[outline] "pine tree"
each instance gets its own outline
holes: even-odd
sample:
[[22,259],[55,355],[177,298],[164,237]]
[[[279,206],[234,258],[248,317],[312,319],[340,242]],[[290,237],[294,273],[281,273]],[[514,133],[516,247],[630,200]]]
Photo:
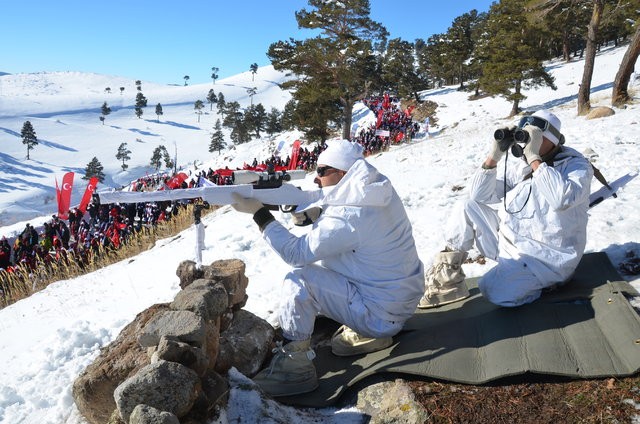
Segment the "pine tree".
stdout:
[[265,130],[269,136],[281,132],[282,130],[281,116],[282,116],[281,112],[277,108],[272,107],[270,112],[267,115]]
[[189,84],[187,83],[190,78],[188,75],[186,75],[182,78],[184,79],[184,86],[186,86]]
[[218,67],[212,67],[211,69],[212,73],[211,76],[214,86],[215,84],[215,82],[218,77],[218,73],[219,69]]
[[134,110],[137,117],[140,118],[143,114],[143,108],[147,106],[147,101],[146,97],[141,93],[143,92],[138,92],[136,96],[135,106]]
[[[321,35],[301,41],[295,40],[281,41],[271,44],[267,54],[276,70],[286,70],[306,77],[288,81],[283,84],[284,88],[293,89],[293,96],[299,106],[304,105],[324,112],[322,118],[331,119],[335,116],[339,117],[343,138],[350,138],[353,105],[367,95],[369,81],[377,76],[377,53],[386,40],[388,33],[382,25],[370,19],[370,8],[368,0],[348,0],[337,2],[322,0],[308,0],[311,10],[303,9],[295,14],[299,28],[316,30]],[[316,136],[325,132],[318,121],[320,117],[315,117],[316,121],[312,128],[321,130]]]
[[204,107],[204,103],[200,100],[196,100],[196,101],[194,104],[194,109],[197,116],[198,116],[197,121],[198,122],[200,122],[200,117],[202,114],[203,113],[202,110]]
[[401,97],[412,95],[419,101],[418,91],[425,88],[421,83],[415,66],[414,53],[414,44],[397,38],[389,41],[385,55],[382,61],[382,75],[384,83],[383,91],[389,90],[397,94]]
[[527,97],[522,94],[523,87],[535,87],[543,85],[556,89],[553,77],[544,70],[543,61],[547,59],[547,53],[540,46],[540,33],[528,22],[526,12],[523,8],[520,0],[503,0],[492,4],[485,28],[486,38],[479,45],[478,55],[482,57],[482,75],[479,79],[479,84],[484,91],[491,95],[499,95],[512,102],[511,117],[519,112],[519,103]]
[[263,131],[265,129],[267,120],[267,115],[266,111],[264,107],[260,102],[258,104],[249,108],[245,113],[245,120],[247,125],[247,129],[249,132],[253,131],[256,137],[260,139],[260,131]]
[[226,144],[224,141],[224,135],[222,129],[221,123],[219,119],[217,119],[214,127],[214,131],[211,135],[211,140],[208,151],[211,153],[218,150],[219,156],[222,149],[226,148]]
[[21,131],[22,143],[27,146],[27,155],[26,159],[29,160],[30,158],[30,151],[34,149],[34,147],[38,145],[38,141],[36,135],[36,133],[30,121],[25,121]]
[[161,104],[159,103],[158,103],[155,108],[155,113],[157,116],[157,120],[159,123],[159,119],[163,114],[163,109]]
[[248,88],[246,91],[250,98],[250,106],[253,106],[253,96],[257,94],[257,88],[255,87],[251,87],[253,88]]
[[217,105],[218,113],[222,115],[224,119],[224,117],[226,106],[226,101],[224,96],[222,92],[219,92],[218,95]]
[[103,182],[105,178],[105,175],[103,171],[105,169],[97,158],[98,157],[94,157],[87,165],[85,169],[85,174],[81,179],[88,180],[94,177],[98,177],[99,182]]
[[128,167],[126,163],[126,161],[130,160],[130,156],[131,152],[127,147],[127,143],[121,143],[119,147],[116,155],[116,159],[122,161],[122,163],[121,167],[124,172]]
[[162,157],[165,167],[169,169],[174,167],[174,163],[170,156],[168,151],[167,150],[164,146],[161,146],[163,150],[162,151]]
[[216,94],[213,89],[210,89],[207,95],[206,99],[210,104],[210,111],[212,111],[213,105],[213,104],[217,103],[218,99]]
[[111,109],[108,105],[106,101],[105,101],[102,106],[101,109],[102,118],[101,120],[104,126],[105,117],[111,113]]
[[250,70],[252,74],[252,81],[254,81],[255,74],[257,73],[258,68],[258,64],[256,63],[252,63],[250,66]]
[[285,105],[283,113],[281,115],[281,126],[284,131],[289,131],[295,128],[296,124],[295,115],[295,111],[297,107],[297,103],[294,99],[290,99]]
[[162,156],[163,150],[166,151],[166,147],[165,149],[162,145],[155,148],[152,154],[151,161],[150,159],[150,164],[156,171],[161,167],[162,163]]

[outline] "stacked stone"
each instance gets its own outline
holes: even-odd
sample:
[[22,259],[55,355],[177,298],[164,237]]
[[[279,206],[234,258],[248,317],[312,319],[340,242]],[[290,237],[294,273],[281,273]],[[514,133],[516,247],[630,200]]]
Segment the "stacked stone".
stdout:
[[78,409],[90,423],[203,423],[213,418],[226,403],[228,396],[228,384],[225,375],[232,366],[250,378],[257,373],[270,352],[274,337],[274,330],[267,322],[242,309],[247,299],[246,290],[248,282],[243,261],[233,259],[217,261],[198,270],[194,261],[182,261],[177,270],[181,289],[170,304],[155,305],[138,315],[83,373],[74,383],[73,392]]

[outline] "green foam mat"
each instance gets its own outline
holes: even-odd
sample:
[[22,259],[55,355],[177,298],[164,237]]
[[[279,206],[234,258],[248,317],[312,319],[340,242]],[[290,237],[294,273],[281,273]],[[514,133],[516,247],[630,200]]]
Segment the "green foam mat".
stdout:
[[504,377],[530,373],[564,376],[571,378],[591,378],[632,375],[640,371],[640,317],[630,304],[626,296],[638,295],[631,285],[623,281],[605,253],[591,253],[584,256],[572,280],[559,289],[546,293],[534,303],[515,308],[504,308],[491,304],[481,296],[477,287],[477,278],[466,280],[472,295],[463,301],[432,309],[420,310],[407,322],[390,347],[379,352],[351,357],[338,357],[332,354],[327,338],[334,323],[325,319],[318,320],[314,342],[321,340],[315,347],[317,356],[315,362],[321,386],[310,394],[277,398],[282,402],[299,406],[324,407],[334,404],[348,387],[375,373],[394,373],[468,384],[482,384]]

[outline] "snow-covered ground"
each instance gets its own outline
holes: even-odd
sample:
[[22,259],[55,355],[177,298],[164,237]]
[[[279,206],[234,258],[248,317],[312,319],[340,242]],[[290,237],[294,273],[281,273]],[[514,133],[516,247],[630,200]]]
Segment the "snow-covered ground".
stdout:
[[[10,236],[24,229],[24,218],[35,225],[50,218],[55,209],[54,178],[69,170],[81,172],[94,155],[103,163],[108,179],[105,185],[118,186],[151,170],[147,167],[153,149],[161,143],[172,153],[177,148],[179,162],[187,171],[203,167],[238,166],[270,155],[270,149],[281,145],[285,154],[299,134],[290,133],[241,145],[220,154],[208,154],[209,134],[218,116],[207,106],[199,124],[192,105],[199,99],[205,101],[208,90],[222,91],[228,101],[237,100],[245,107],[249,104],[246,87],[259,87],[253,102],[282,109],[290,96],[276,85],[284,76],[267,67],[260,68],[253,83],[249,72],[211,85],[161,86],[143,81],[142,91],[149,100],[143,119],[136,119],[132,106],[136,94],[135,82],[112,76],[66,73],[0,76],[0,146],[0,235]],[[0,311],[0,418],[1,424],[84,423],[73,403],[71,388],[75,378],[138,312],[155,303],[170,301],[179,289],[175,271],[180,261],[193,258],[195,232],[191,227],[178,238],[158,241],[154,248],[134,258],[72,280],[61,281]],[[470,177],[485,157],[495,128],[512,122],[505,118],[512,106],[499,97],[468,101],[469,94],[448,87],[424,93],[426,98],[438,103],[438,125],[411,143],[392,147],[390,151],[368,159],[392,180],[404,203],[413,226],[420,257],[427,268],[443,245],[441,233],[452,204],[465,194],[451,188],[468,185]],[[610,182],[630,172],[637,172],[640,162],[640,81],[633,79],[631,90],[636,102],[608,118],[589,120],[576,116],[576,97],[584,63],[555,61],[548,64],[559,90],[530,90],[521,106],[530,111],[548,107],[561,118],[568,145],[588,154]],[[288,268],[262,240],[250,217],[226,206],[206,217],[205,264],[224,257],[244,260],[249,281],[247,309],[266,319],[278,299],[277,288]],[[589,211],[587,251],[605,251],[617,265],[629,250],[640,256],[640,177],[620,189],[617,198],[609,198]],[[609,105],[612,82],[626,47],[603,50],[596,58],[591,105]],[[226,418],[253,417],[263,406],[256,391],[244,391],[235,386]],[[359,419],[352,409],[315,411],[317,422],[350,423]],[[270,403],[273,422],[309,422],[309,415]],[[20,131],[25,120],[31,120],[40,142],[26,161],[26,147],[21,144]],[[128,172],[121,172],[114,154],[122,141],[133,151]],[[467,276],[482,275],[492,264],[465,264]],[[360,105],[354,112],[360,126],[375,118]],[[102,126],[99,119],[102,102],[107,101],[113,110]],[[85,186],[77,174],[74,201],[78,201]],[[157,103],[161,103],[165,112],[158,123],[153,112]],[[310,187],[313,175],[302,183]],[[601,187],[594,179],[592,192]],[[640,280],[631,281],[640,291]]]

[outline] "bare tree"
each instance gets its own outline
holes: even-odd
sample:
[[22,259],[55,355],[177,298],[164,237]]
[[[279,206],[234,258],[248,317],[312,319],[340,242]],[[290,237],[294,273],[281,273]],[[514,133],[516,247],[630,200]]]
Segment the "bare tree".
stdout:
[[578,115],[584,115],[588,113],[590,109],[590,92],[595,60],[597,44],[597,34],[601,19],[604,7],[604,0],[593,0],[593,10],[591,20],[588,26],[587,43],[585,53],[585,62],[582,79],[578,94]]
[[640,54],[640,18],[635,22],[636,30],[633,38],[625,53],[614,81],[612,95],[612,105],[619,107],[628,102],[630,99],[628,92],[628,86],[631,74],[634,70],[635,64]]

